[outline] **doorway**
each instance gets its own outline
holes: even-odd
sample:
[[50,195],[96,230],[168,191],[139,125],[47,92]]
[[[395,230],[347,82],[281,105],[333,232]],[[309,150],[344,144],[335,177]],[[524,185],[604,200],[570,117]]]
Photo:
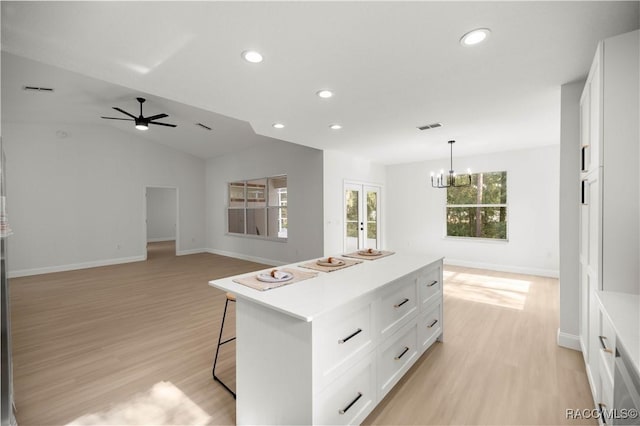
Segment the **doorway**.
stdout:
[[178,199],[177,188],[173,187],[153,187],[149,186],[145,188],[145,235],[146,253],[147,259],[153,259],[170,256],[172,257],[176,255],[178,251],[177,243],[178,239]]
[[348,253],[353,251],[371,248],[372,249],[381,249],[381,224],[380,217],[381,195],[381,187],[375,185],[349,182],[345,182],[344,187],[344,228],[343,232],[344,238],[344,251]]

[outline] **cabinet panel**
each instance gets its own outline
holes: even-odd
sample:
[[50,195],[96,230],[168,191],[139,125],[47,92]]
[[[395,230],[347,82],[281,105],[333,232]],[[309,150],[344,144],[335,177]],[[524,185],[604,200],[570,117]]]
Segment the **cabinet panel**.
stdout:
[[374,356],[369,356],[348,371],[324,390],[317,398],[317,404],[314,408],[314,424],[340,425],[355,424],[361,423],[367,415],[371,412],[377,401],[375,386],[376,377]]
[[378,396],[381,400],[388,392],[400,379],[412,364],[418,356],[417,343],[417,325],[415,321],[408,324],[396,333],[390,341],[386,343],[379,348],[378,365]]
[[380,335],[384,337],[391,335],[417,313],[417,289],[416,284],[417,278],[416,274],[403,278],[393,283],[382,293],[381,298],[379,311],[380,325]]
[[366,303],[350,304],[335,312],[328,318],[318,320],[314,327],[317,331],[314,341],[314,346],[318,348],[316,356],[319,375],[317,385],[322,386],[332,381],[373,347],[374,328],[374,309],[372,303],[367,301]]
[[418,345],[421,353],[425,351],[442,333],[442,306],[440,301],[429,307],[426,313],[419,316],[418,321]]
[[443,289],[442,284],[442,270],[439,266],[434,268],[427,268],[419,272],[417,280],[420,304],[421,306],[420,310],[422,311],[431,303],[439,298]]

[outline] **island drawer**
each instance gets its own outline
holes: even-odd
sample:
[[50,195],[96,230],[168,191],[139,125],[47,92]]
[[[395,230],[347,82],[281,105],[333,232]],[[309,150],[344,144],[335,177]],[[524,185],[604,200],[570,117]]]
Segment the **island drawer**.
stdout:
[[320,393],[317,398],[317,404],[314,408],[313,424],[337,425],[360,424],[371,411],[377,402],[375,387],[375,363],[373,355],[369,355],[360,362],[348,370],[334,382]]
[[441,303],[435,303],[427,308],[427,312],[419,316],[418,321],[418,345],[421,353],[425,351],[442,333]]
[[442,270],[440,266],[430,266],[419,271],[417,285],[418,283],[419,298],[422,311],[435,300],[439,298],[443,288],[442,285]]
[[407,322],[410,318],[414,317],[417,311],[417,285],[416,287],[417,276],[414,274],[404,277],[389,285],[381,294],[378,317],[380,326],[380,335],[384,338],[390,336]]
[[379,348],[377,361],[378,369],[378,398],[381,400],[398,381],[413,363],[418,356],[417,343],[417,325],[414,320],[406,325],[387,341],[382,344]]
[[314,322],[314,346],[317,350],[314,362],[317,374],[316,381],[319,389],[330,383],[343,373],[351,366],[359,361],[362,356],[373,348],[373,337],[374,311],[373,304],[369,301],[346,305],[338,311],[332,313],[330,317]]

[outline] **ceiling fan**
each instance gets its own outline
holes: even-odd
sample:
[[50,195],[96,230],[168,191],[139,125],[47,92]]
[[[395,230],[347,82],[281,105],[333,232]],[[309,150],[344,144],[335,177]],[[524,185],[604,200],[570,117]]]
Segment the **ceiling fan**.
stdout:
[[132,118],[130,118],[100,117],[106,119],[118,120],[133,121],[135,122],[135,127],[140,130],[147,130],[149,124],[159,125],[163,126],[172,127],[177,127],[177,125],[173,124],[157,122],[153,121],[163,118],[168,117],[168,115],[163,113],[147,117],[144,117],[142,113],[142,105],[145,101],[145,98],[138,97],[137,100],[140,104],[140,113],[139,117],[127,112],[122,109],[117,107],[112,108]]

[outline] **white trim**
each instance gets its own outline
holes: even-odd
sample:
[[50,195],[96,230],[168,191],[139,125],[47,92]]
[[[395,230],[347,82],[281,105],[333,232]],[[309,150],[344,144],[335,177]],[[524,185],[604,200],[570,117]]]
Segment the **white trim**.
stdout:
[[205,252],[213,254],[245,260],[268,265],[277,266],[281,266],[287,264],[291,262],[286,262],[253,256],[238,253],[215,249],[207,248]]
[[558,327],[557,336],[557,342],[558,346],[559,346],[578,351],[582,351],[580,340],[578,335],[575,335],[567,333],[561,332]]
[[559,270],[542,269],[526,267],[507,265],[492,264],[481,262],[474,262],[455,259],[445,258],[444,263],[445,265],[449,265],[466,267],[492,270],[496,271],[517,273],[555,278],[559,278]]
[[67,271],[83,269],[104,266],[144,261],[146,260],[146,256],[130,256],[132,257],[118,258],[94,261],[72,264],[39,268],[10,271],[8,274],[9,278],[15,278],[50,273]]
[[203,248],[198,248],[200,249],[194,249],[182,250],[176,253],[177,256],[188,255],[204,253],[207,253],[207,250]]
[[170,237],[168,238],[153,238],[147,239],[147,242],[161,242],[172,241],[176,241],[176,238],[172,238]]

